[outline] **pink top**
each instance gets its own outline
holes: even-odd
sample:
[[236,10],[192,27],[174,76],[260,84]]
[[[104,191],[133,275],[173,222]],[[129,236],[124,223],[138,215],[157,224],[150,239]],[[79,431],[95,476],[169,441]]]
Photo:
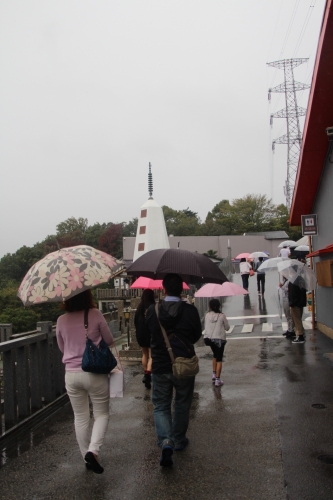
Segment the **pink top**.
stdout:
[[[56,336],[58,345],[63,355],[62,360],[66,367],[66,371],[77,372],[82,370],[82,359],[86,344],[86,338],[84,326],[84,311],[78,311],[76,312],[66,313],[58,318],[56,328]],[[113,337],[107,324],[102,314],[97,308],[89,309],[88,320],[88,336],[97,346],[102,338],[110,346],[113,342]]]

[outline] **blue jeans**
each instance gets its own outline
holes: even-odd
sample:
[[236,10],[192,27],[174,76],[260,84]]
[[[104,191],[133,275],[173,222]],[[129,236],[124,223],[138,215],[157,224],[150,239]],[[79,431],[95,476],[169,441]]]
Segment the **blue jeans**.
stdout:
[[[178,379],[171,373],[165,374],[152,374],[153,389],[152,394],[152,401],[154,405],[154,418],[156,431],[158,439],[158,446],[162,447],[164,440],[171,440],[175,448],[186,442],[186,432],[188,427],[190,410],[194,389],[195,377],[184,379]],[[173,396],[173,388],[175,388],[175,404],[173,418],[171,409]]]

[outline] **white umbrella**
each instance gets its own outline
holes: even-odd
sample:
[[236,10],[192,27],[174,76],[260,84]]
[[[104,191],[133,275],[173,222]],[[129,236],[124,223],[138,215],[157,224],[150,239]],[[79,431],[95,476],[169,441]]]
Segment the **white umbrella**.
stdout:
[[301,245],[297,246],[294,250],[296,251],[309,252],[309,246],[307,245]]
[[266,258],[268,257],[268,254],[265,253],[260,251],[255,251],[257,252],[250,253],[251,257],[257,258],[261,257]]
[[296,242],[292,240],[286,240],[282,242],[278,245],[278,248],[287,247],[292,246],[293,247],[297,246]]
[[277,264],[278,271],[292,283],[297,286],[301,288],[305,288],[307,290],[314,290],[317,285],[317,281],[316,276],[312,269],[305,264],[297,260],[293,259],[287,259]]
[[295,242],[297,246],[302,245],[308,245],[308,236],[304,236]]
[[277,270],[278,263],[279,263],[285,260],[281,257],[276,257],[268,259],[262,263],[258,269],[260,271],[266,271]]

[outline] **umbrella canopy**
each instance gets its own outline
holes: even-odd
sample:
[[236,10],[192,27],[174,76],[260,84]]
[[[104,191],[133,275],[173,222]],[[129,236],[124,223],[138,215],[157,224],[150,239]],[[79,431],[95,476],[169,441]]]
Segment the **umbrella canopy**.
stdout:
[[260,257],[267,258],[269,254],[265,253],[266,252],[257,251],[250,254],[250,256],[254,258],[258,258]]
[[294,250],[296,251],[305,252],[309,252],[309,246],[307,245],[301,245],[297,246]]
[[116,259],[106,253],[85,245],[79,245],[77,246],[65,248],[51,253],[33,265],[24,278],[19,288],[17,296],[22,300],[24,305],[29,305],[38,304],[46,302],[61,302],[70,298],[86,290],[107,282],[111,277],[117,265]]
[[307,290],[314,290],[317,285],[317,281],[316,276],[312,269],[305,264],[297,260],[293,259],[284,260],[278,264],[278,271],[292,283],[297,286],[301,288],[305,288]]
[[[129,287],[132,289],[148,289],[146,288],[153,289],[163,289],[163,287],[162,280],[155,280],[141,276]],[[183,287],[184,291],[189,289],[188,285],[184,282],[183,283]]]
[[308,245],[309,239],[309,237],[308,236],[304,236],[295,242],[297,246],[302,245]]
[[278,245],[278,248],[281,248],[286,246],[287,247],[291,246],[293,247],[297,246],[296,242],[292,240],[286,240],[282,242]]
[[268,271],[277,270],[278,266],[278,264],[281,262],[286,260],[281,257],[276,257],[268,259],[261,264],[258,269],[260,271]]
[[249,253],[243,252],[245,253],[239,253],[241,254],[237,255],[236,259],[246,258],[251,257],[251,254]]
[[143,276],[154,279],[163,279],[166,274],[173,273],[179,274],[186,283],[203,283],[207,282],[218,283],[222,283],[228,280],[222,271],[207,257],[203,255],[185,250],[179,249],[156,249],[148,252],[143,255],[127,268],[128,275],[135,276]]
[[249,292],[240,286],[234,283],[230,282],[224,282],[222,285],[210,283],[206,284],[195,293],[195,297],[217,297],[232,296],[248,294]]

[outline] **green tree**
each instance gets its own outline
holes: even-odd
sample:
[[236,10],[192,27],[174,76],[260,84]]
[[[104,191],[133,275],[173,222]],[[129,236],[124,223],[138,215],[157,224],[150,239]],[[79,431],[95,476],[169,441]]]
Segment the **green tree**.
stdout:
[[98,249],[99,249],[111,255],[116,258],[121,258],[122,254],[122,228],[123,228],[122,224],[113,224],[112,222],[108,228],[100,237],[98,243]]
[[56,226],[57,232],[57,240],[61,248],[77,245],[84,244],[85,240],[85,233],[88,227],[88,219],[83,218],[81,217],[77,219],[73,217],[70,218],[60,223]]
[[216,205],[215,205],[212,211],[208,212],[205,223],[205,234],[210,236],[221,235],[233,234],[234,228],[234,218],[233,207],[230,205],[229,200],[223,200]]
[[190,211],[189,208],[182,210],[177,211],[167,206],[162,207],[166,225],[167,233],[176,236],[192,236],[201,234],[201,222],[197,214],[197,213]]
[[84,243],[92,247],[97,248],[98,248],[98,243],[99,239],[103,233],[107,230],[109,224],[105,223],[99,224],[100,223],[95,223],[94,225],[88,226],[84,234]]
[[132,221],[127,222],[129,223],[123,223],[123,237],[135,237],[136,235],[138,222],[138,218],[133,218]]

